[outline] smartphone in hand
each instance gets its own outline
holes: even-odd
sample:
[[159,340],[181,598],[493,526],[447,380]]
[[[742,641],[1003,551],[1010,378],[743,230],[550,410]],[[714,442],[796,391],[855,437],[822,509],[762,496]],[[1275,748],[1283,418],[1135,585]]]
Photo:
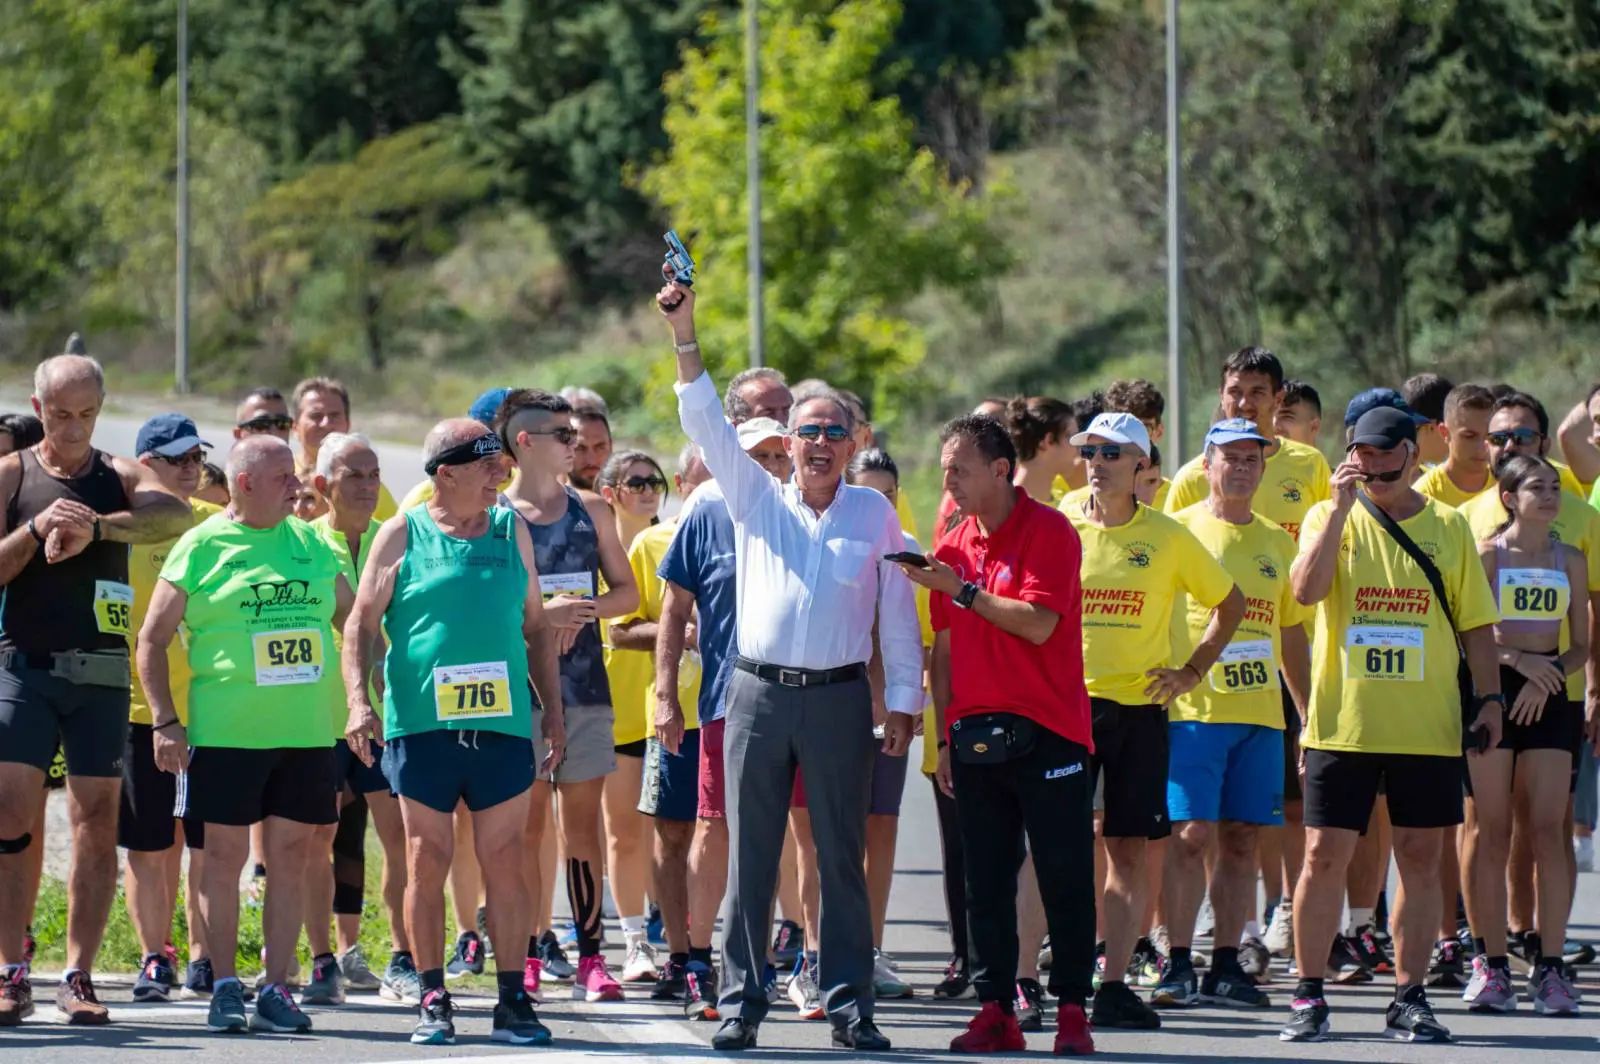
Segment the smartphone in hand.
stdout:
[[909,551],[901,551],[883,555],[884,559],[892,563],[908,565],[920,569],[927,570],[932,569],[923,555]]

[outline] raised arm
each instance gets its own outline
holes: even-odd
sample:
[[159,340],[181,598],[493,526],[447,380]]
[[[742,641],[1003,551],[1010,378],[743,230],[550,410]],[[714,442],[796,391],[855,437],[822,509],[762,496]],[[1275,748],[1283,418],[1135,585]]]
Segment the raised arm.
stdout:
[[1575,404],[1563,420],[1557,430],[1557,437],[1562,454],[1573,473],[1582,484],[1589,484],[1600,478],[1600,448],[1591,436],[1594,428],[1590,415],[1588,401]]
[[129,510],[100,516],[101,536],[106,539],[131,544],[149,544],[165,542],[181,535],[191,527],[194,519],[190,505],[161,485],[153,470],[140,463],[113,456],[112,464],[121,479],[130,504]]

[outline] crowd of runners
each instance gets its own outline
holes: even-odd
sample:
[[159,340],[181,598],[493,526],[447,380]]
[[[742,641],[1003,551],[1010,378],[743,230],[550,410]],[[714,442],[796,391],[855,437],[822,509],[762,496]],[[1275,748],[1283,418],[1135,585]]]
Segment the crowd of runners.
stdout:
[[[756,368],[715,389],[699,359],[692,289],[670,282],[655,298],[671,329],[685,442],[671,462],[613,446],[607,402],[589,389],[492,388],[422,441],[426,478],[396,503],[343,384],[323,377],[240,399],[231,441],[209,442],[183,413],[150,417],[127,457],[94,446],[104,373],[77,344],[36,368],[32,413],[0,416],[0,1028],[34,1014],[32,911],[41,886],[47,791],[65,787],[71,826],[66,963],[54,1010],[72,1025],[110,1022],[91,976],[120,881],[144,957],[132,998],[208,997],[210,1031],[309,1032],[309,1012],[369,990],[416,1008],[413,1043],[455,1044],[451,981],[495,969],[492,1039],[521,1045],[552,1040],[535,1007],[553,996],[617,1002],[629,987],[714,1029],[714,1049],[752,1048],[770,1004],[830,1023],[836,1048],[888,1050],[872,1009],[880,998],[979,999],[956,1053],[1022,1049],[1022,1032],[1054,1027],[1057,1053],[1092,1053],[1094,1029],[1156,1029],[1169,1008],[1282,1006],[1289,1042],[1330,1035],[1329,984],[1394,980],[1382,1031],[1405,1041],[1449,1041],[1432,988],[1474,1011],[1577,1015],[1591,947],[1566,933],[1580,872],[1592,871],[1600,707],[1600,387],[1554,425],[1540,401],[1510,385],[1453,384],[1432,374],[1358,394],[1339,417],[1269,350],[1247,346],[1222,361],[1216,414],[1200,457],[1162,471],[1163,395],[1148,380],[1117,381],[1083,399],[986,398],[940,434],[943,499],[920,518],[858,395]],[[937,808],[952,959],[937,985],[914,988],[883,945],[911,749]],[[375,971],[359,946],[368,826],[379,841],[391,951]],[[249,984],[236,968],[241,904],[259,898],[265,948]],[[171,942],[180,897],[188,941]]]

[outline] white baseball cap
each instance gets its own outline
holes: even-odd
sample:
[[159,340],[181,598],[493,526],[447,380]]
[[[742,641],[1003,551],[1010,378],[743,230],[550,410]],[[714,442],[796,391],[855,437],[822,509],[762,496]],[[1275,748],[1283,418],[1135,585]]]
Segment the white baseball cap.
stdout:
[[737,426],[737,434],[741,448],[748,452],[766,440],[776,437],[787,437],[789,433],[786,427],[773,418],[767,417],[756,417],[743,422]]
[[1097,437],[1114,443],[1136,447],[1147,456],[1151,453],[1151,445],[1147,429],[1139,419],[1127,412],[1103,412],[1095,417],[1086,428],[1070,438],[1069,443],[1073,446],[1082,446],[1090,442],[1090,437]]

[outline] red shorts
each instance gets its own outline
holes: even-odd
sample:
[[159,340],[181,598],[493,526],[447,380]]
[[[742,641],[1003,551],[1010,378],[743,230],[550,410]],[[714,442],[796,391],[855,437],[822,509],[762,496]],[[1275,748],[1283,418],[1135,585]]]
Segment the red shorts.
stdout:
[[725,719],[702,724],[700,728],[700,752],[698,782],[698,817],[704,819],[722,819],[726,816],[725,797],[724,730]]

